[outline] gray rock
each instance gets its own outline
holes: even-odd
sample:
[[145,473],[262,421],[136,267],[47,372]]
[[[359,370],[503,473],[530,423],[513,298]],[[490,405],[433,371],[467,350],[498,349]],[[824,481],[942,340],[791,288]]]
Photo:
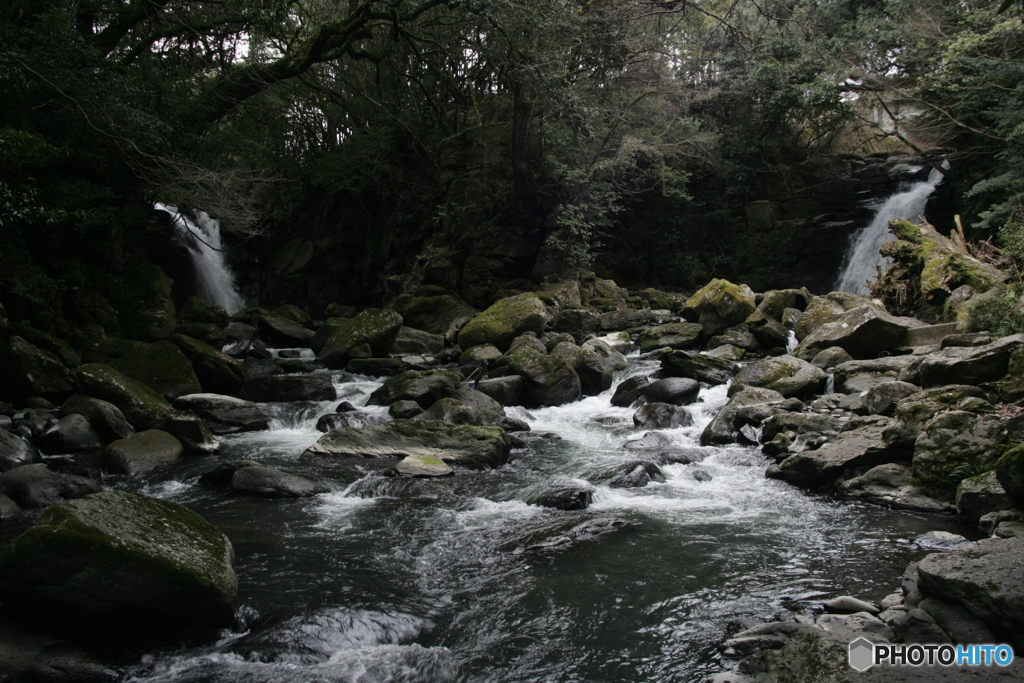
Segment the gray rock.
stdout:
[[643,450],[643,451],[672,449],[675,443],[667,436],[658,432],[649,432],[639,439],[626,442],[622,447],[627,450]]
[[22,512],[22,508],[4,493],[0,493],[0,520],[10,519],[11,518]]
[[788,355],[760,360],[743,367],[735,377],[735,382],[747,386],[763,387],[777,391],[785,397],[799,397],[818,393],[824,388],[827,377],[822,370],[799,358]]
[[603,482],[612,488],[642,488],[652,481],[661,482],[665,481],[664,475],[660,468],[653,463],[645,461],[631,461],[618,465],[604,474],[602,478]]
[[[409,419],[423,412],[423,408],[416,401],[410,400],[397,400],[389,406],[389,415],[395,419]],[[354,426],[340,423],[335,427],[330,428],[333,429],[338,426]],[[329,429],[320,431],[331,431]]]
[[29,464],[0,474],[0,491],[22,508],[43,508],[70,499],[77,498],[101,491],[99,483],[91,479],[79,476],[54,472],[42,464]]
[[692,426],[694,417],[684,407],[663,403],[646,403],[635,412],[632,418],[635,426],[647,429],[663,429]]
[[86,353],[83,359],[88,363],[101,363],[111,367],[124,375],[142,383],[168,400],[183,395],[203,391],[199,380],[189,360],[178,346],[166,340],[149,343],[141,341],[122,339],[110,339]]
[[569,479],[556,479],[556,480],[532,487],[524,493],[523,499],[527,504],[564,510],[585,510],[593,501],[594,489],[588,483]]
[[952,408],[968,398],[984,398],[984,393],[978,388],[965,385],[951,385],[940,388],[927,389],[904,399],[897,404],[894,423],[885,431],[884,437],[889,444],[899,447],[911,448],[927,422],[940,412]]
[[891,628],[871,613],[867,612],[859,612],[851,614],[826,614],[819,617],[816,621],[817,626],[849,642],[861,637],[866,638],[873,642],[891,642],[895,640],[896,635]]
[[0,400],[20,403],[32,396],[42,396],[62,400],[78,388],[78,382],[75,373],[70,370],[55,356],[35,346],[19,336],[13,336],[0,342],[0,377],[4,378],[0,386]]
[[629,407],[634,405],[644,397],[644,390],[651,382],[648,377],[639,375],[623,380],[617,387],[611,399],[611,405],[619,407]]
[[[452,424],[469,425],[494,425],[504,415],[503,408],[500,414],[477,405],[467,404],[453,398],[442,398],[435,402],[430,408],[410,418],[416,420],[437,420]],[[501,409],[500,404],[486,397]]]
[[834,370],[835,384],[837,389],[845,393],[852,393],[863,392],[877,386],[897,380],[902,379],[908,367],[919,361],[920,357],[910,356],[892,356],[881,358],[849,361],[836,366]]
[[870,469],[862,475],[843,482],[840,487],[840,492],[847,496],[894,508],[936,513],[944,513],[949,511],[949,504],[929,497],[923,492],[910,484],[911,468],[903,463],[887,463]]
[[220,448],[220,443],[213,435],[210,429],[204,420],[198,416],[172,411],[167,414],[154,425],[154,429],[163,431],[175,437],[181,444],[186,452],[208,455],[217,452]]
[[623,331],[642,326],[649,321],[642,312],[629,309],[624,309],[605,312],[599,316],[601,331]]
[[739,430],[748,422],[740,417],[741,411],[745,408],[756,406],[777,405],[785,399],[781,394],[774,390],[756,387],[746,387],[732,396],[729,401],[717,414],[704,430],[701,436],[701,445],[720,445],[736,442]]
[[1024,520],[1024,512],[1017,509],[1007,509],[988,513],[982,516],[979,520],[978,528],[986,535],[992,535],[996,528],[1003,522],[1016,522]]
[[901,456],[894,452],[882,439],[883,425],[873,425],[840,433],[831,441],[812,451],[807,451],[789,456],[779,465],[777,470],[770,470],[770,476],[784,480],[799,486],[810,487],[819,486],[839,477],[846,470],[858,467],[871,466],[895,461]]
[[926,326],[922,322],[912,318],[900,318],[889,314],[872,306],[860,306],[846,311],[832,322],[825,323],[803,338],[794,355],[806,359],[814,358],[819,352],[827,348],[837,346],[842,347],[855,358],[872,358],[902,345],[908,329]]
[[39,462],[41,459],[37,449],[22,438],[4,429],[0,429],[0,472],[4,472],[23,465]]
[[948,636],[949,640],[956,644],[987,644],[999,642],[990,629],[981,621],[973,616],[961,606],[945,602],[932,597],[927,597],[919,603],[919,608],[933,618],[937,626]]
[[996,527],[994,531],[994,536],[998,538],[1024,538],[1024,522],[1018,521],[1001,521]]
[[164,431],[154,429],[136,433],[125,439],[112,442],[104,450],[101,456],[101,464],[107,470],[114,473],[132,475],[145,474],[160,466],[177,460],[185,451],[180,441]]
[[501,351],[491,344],[486,344],[473,347],[465,351],[460,357],[458,363],[459,366],[471,366],[485,368],[490,367],[496,360],[502,356]]
[[720,331],[742,322],[756,310],[754,292],[746,285],[737,285],[722,279],[714,279],[693,295],[683,307],[683,315],[689,319],[697,319],[702,324],[706,335],[715,335]]
[[38,438],[37,445],[45,452],[50,455],[84,452],[100,450],[104,446],[104,442],[91,425],[88,419],[82,415],[72,413],[62,418]]
[[261,463],[250,460],[237,460],[233,461],[222,462],[212,469],[200,476],[198,481],[201,486],[212,488],[225,487],[229,487],[233,476],[236,471],[244,467],[263,467]]
[[269,428],[269,419],[256,403],[231,396],[204,393],[183,396],[173,400],[173,406],[181,410],[194,413],[205,419],[211,432],[215,435],[264,430]]
[[927,423],[915,441],[912,469],[912,483],[934,496],[953,500],[964,467],[995,467],[996,462],[1006,449],[1003,426],[998,421],[979,420],[976,414],[958,410],[938,414]]
[[366,405],[375,405],[388,406],[399,400],[414,400],[424,411],[438,400],[448,396],[461,387],[461,378],[453,372],[440,370],[416,371],[409,370],[390,379],[370,395]]
[[1024,335],[1018,334],[999,339],[990,344],[978,347],[949,347],[937,353],[926,356],[919,367],[920,385],[924,387],[933,387],[954,384],[976,385],[1001,379],[1006,375],[1009,363],[1010,355],[1024,344]]
[[[343,413],[328,413],[319,418],[316,425],[316,429],[321,432],[328,432],[336,429],[350,427],[357,428],[386,423],[389,419],[381,414],[357,410]],[[413,402],[407,402],[416,408],[414,414],[421,413],[419,406]]]
[[236,470],[231,479],[231,488],[236,491],[265,497],[278,498],[297,498],[313,496],[331,490],[326,486],[313,480],[293,474],[262,466],[245,466]]
[[706,356],[714,358],[718,358],[730,361],[741,361],[747,351],[743,349],[727,343],[707,351]]
[[390,350],[392,355],[416,355],[433,356],[444,350],[445,344],[444,336],[440,334],[435,334],[402,326],[400,329]]
[[549,317],[547,309],[543,302],[536,294],[527,293],[501,299],[466,323],[458,332],[458,345],[463,348],[469,348],[482,344],[492,344],[503,351],[507,351],[515,338],[527,331],[542,334]]
[[133,379],[104,364],[98,363],[90,363],[77,368],[77,377],[84,393],[115,405],[134,428],[149,429],[171,409],[170,403],[161,395],[143,383]]
[[664,403],[679,406],[692,404],[697,400],[700,390],[700,384],[696,380],[678,377],[671,377],[653,382],[643,387],[642,392],[645,399],[650,402]]
[[130,436],[135,431],[122,412],[113,404],[107,401],[78,394],[74,394],[61,406],[60,413],[63,417],[72,414],[82,414],[88,419],[91,426],[105,443]]
[[894,415],[896,407],[901,400],[920,391],[920,387],[899,380],[883,383],[868,389],[861,399],[861,404],[866,414],[872,414],[890,416]]
[[660,348],[683,349],[692,348],[698,345],[703,329],[700,324],[684,322],[658,326],[643,331],[639,334],[638,341],[641,351],[649,351]]
[[314,337],[313,331],[286,317],[276,312],[263,312],[256,317],[259,329],[266,337],[269,343],[279,347],[309,347]]
[[823,370],[828,370],[848,361],[852,361],[854,358],[841,347],[836,346],[823,349],[816,354],[811,361],[811,364]]
[[833,614],[852,614],[860,612],[865,612],[872,615],[876,615],[881,611],[878,607],[862,600],[849,596],[839,596],[823,603],[826,612]]
[[523,405],[525,401],[526,384],[523,378],[517,375],[492,378],[479,381],[475,386],[476,390],[492,398],[505,407]]
[[276,375],[249,380],[243,387],[243,393],[248,400],[258,402],[321,401],[335,400],[337,396],[329,375],[322,374],[312,375]]
[[939,627],[932,616],[919,608],[913,608],[895,614],[889,625],[900,641],[907,644],[918,643],[947,643],[951,641],[946,633]]
[[[752,351],[757,350],[760,346],[759,342],[751,332],[746,324],[741,324],[729,328],[710,338],[705,346],[709,349],[713,349],[725,345],[731,345],[746,350]],[[780,342],[784,345],[787,336],[784,331],[780,327],[781,339],[776,340],[774,339],[770,340]]]
[[559,333],[567,333],[571,335],[577,344],[583,343],[588,335],[601,329],[601,319],[598,313],[585,309],[562,309],[555,314],[551,324],[552,331]]
[[426,478],[442,477],[451,475],[455,472],[452,467],[439,458],[422,454],[414,454],[406,457],[393,467],[394,474],[399,475]]
[[599,339],[592,339],[585,342],[580,349],[568,358],[568,362],[580,378],[581,388],[583,395],[590,396],[597,395],[611,388],[615,373],[630,367],[623,355]]
[[[366,357],[380,358],[387,356],[403,322],[402,316],[392,310],[378,309],[366,309],[353,318],[330,318],[318,329],[311,342],[311,346],[317,353],[317,360],[324,363],[328,368],[344,368],[351,359]],[[428,328],[428,332],[438,332]]]
[[578,400],[583,395],[580,377],[569,362],[553,355],[547,356],[531,348],[521,348],[508,356],[508,365],[511,370],[523,378],[525,399],[528,406],[558,406]]
[[687,377],[711,385],[724,384],[732,380],[738,369],[736,365],[730,361],[699,354],[692,354],[686,351],[672,351],[661,356],[661,369],[663,374],[669,377]]
[[956,508],[961,521],[970,524],[976,524],[982,516],[992,512],[1013,508],[1013,502],[998,481],[994,470],[980,475],[961,480],[956,492]]

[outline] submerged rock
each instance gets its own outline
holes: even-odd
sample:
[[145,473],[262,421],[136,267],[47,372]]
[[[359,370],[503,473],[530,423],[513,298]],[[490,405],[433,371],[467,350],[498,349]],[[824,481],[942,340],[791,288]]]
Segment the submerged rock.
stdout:
[[562,479],[535,486],[524,493],[524,503],[568,511],[573,510],[583,510],[589,507],[593,501],[594,489],[588,483],[576,480]]

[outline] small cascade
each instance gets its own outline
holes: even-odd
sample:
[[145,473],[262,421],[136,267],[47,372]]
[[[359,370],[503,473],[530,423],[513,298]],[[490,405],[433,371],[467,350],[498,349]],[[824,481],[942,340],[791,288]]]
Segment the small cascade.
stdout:
[[[940,169],[933,169],[926,180],[916,182],[903,191],[888,198],[879,206],[871,224],[856,234],[847,253],[835,290],[856,294],[869,294],[868,282],[876,277],[876,266],[886,269],[890,261],[879,254],[881,247],[889,236],[888,225],[890,221],[900,219],[916,222],[924,211],[929,197],[944,177]],[[943,168],[948,168],[948,162],[943,162]]]
[[198,289],[202,297],[211,304],[222,306],[232,315],[245,307],[245,302],[236,287],[234,277],[224,258],[219,222],[204,212],[197,211],[194,221],[180,212],[176,206],[157,203],[153,207],[170,215],[177,233],[178,241],[189,250],[196,273]]
[[786,349],[787,354],[792,354],[796,349],[799,344],[796,334],[793,330],[789,330],[788,335]]

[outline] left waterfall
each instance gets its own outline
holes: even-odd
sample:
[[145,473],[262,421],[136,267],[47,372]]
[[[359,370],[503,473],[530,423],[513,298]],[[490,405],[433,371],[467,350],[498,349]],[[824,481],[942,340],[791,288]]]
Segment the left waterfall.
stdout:
[[196,211],[194,220],[179,211],[176,206],[157,203],[154,208],[167,213],[171,216],[178,241],[189,250],[195,270],[199,294],[211,304],[223,306],[229,314],[233,314],[245,307],[245,301],[236,288],[234,276],[224,258],[219,221],[200,211]]

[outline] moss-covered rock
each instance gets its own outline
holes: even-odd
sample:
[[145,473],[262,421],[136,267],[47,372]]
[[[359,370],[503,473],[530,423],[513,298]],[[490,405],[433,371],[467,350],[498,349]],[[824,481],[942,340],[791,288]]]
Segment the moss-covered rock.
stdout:
[[787,348],[789,341],[789,332],[786,327],[760,310],[756,310],[744,322],[747,329],[753,336],[759,346],[766,349],[779,348]]
[[175,306],[171,296],[171,280],[158,266],[144,262],[134,262],[127,267],[123,277],[124,284],[122,298],[118,306],[119,321],[122,334],[127,338],[154,341],[166,339],[174,333],[177,323]]
[[182,321],[198,323],[212,324],[220,328],[226,327],[229,323],[230,317],[227,311],[221,306],[209,305],[202,297],[192,296],[187,298],[179,313],[179,317]]
[[786,309],[795,309],[801,311],[805,310],[813,296],[805,287],[800,289],[769,290],[761,296],[758,310],[777,321],[781,320]]
[[649,351],[659,348],[667,347],[677,349],[693,348],[698,344],[704,327],[698,323],[688,323],[684,322],[657,326],[648,329],[641,332],[638,338],[638,342],[642,351]]
[[559,282],[546,285],[537,294],[545,304],[556,309],[578,309],[582,306],[579,282],[575,280],[565,280]]
[[26,322],[22,321],[11,326],[11,333],[21,337],[38,348],[51,354],[69,369],[74,371],[81,363],[81,356],[69,343],[54,336],[36,329]]
[[15,539],[0,554],[0,593],[8,604],[30,608],[35,618],[50,623],[96,629],[96,619],[117,611],[121,627],[132,628],[131,620],[146,615],[185,626],[221,627],[231,623],[238,584],[233,567],[234,553],[229,539],[194,512],[174,503],[125,492],[104,492],[52,506],[43,513],[37,524]]
[[271,345],[282,347],[310,347],[314,337],[313,331],[294,321],[277,313],[263,312],[257,316],[258,327],[264,334]]
[[703,325],[705,335],[715,335],[720,331],[742,322],[756,309],[754,292],[746,285],[737,285],[723,279],[714,279],[694,294],[686,303],[682,310],[684,317],[697,320]]
[[1002,379],[1008,372],[1011,354],[1024,346],[1024,334],[1016,334],[998,339],[990,344],[977,347],[948,347],[935,354],[930,354],[923,359],[919,367],[919,385],[926,387],[930,387],[953,383],[974,385]]
[[313,321],[312,317],[305,311],[291,304],[286,304],[279,307],[273,311],[274,315],[285,318],[303,327],[308,327]]
[[649,308],[667,310],[674,312],[679,311],[686,302],[686,297],[678,293],[659,290],[651,288],[639,290],[638,294],[647,304]]
[[63,400],[77,388],[78,384],[75,374],[50,353],[42,350],[18,336],[12,336],[0,343],[0,400],[21,404],[27,397],[40,396],[56,400]]
[[433,356],[443,352],[445,345],[445,339],[443,335],[430,333],[412,328],[403,326],[401,327],[391,348],[390,352],[397,356],[417,355],[428,356]]
[[908,329],[925,326],[921,321],[893,316],[873,306],[862,306],[848,310],[832,321],[820,325],[803,337],[794,354],[800,358],[811,360],[822,350],[836,346],[843,348],[855,358],[874,358],[903,344]]
[[567,361],[580,378],[582,393],[587,396],[595,396],[611,388],[615,373],[626,369],[629,365],[624,356],[599,339],[592,339],[585,342],[580,348],[567,358]]
[[940,412],[959,406],[969,399],[985,398],[985,393],[976,387],[965,385],[949,385],[942,387],[927,389],[909,396],[898,402],[894,413],[895,421],[885,430],[884,437],[888,444],[899,447],[911,447],[925,424]]
[[1005,452],[996,463],[995,471],[998,481],[1017,507],[1024,508],[1024,443],[1013,447]]
[[502,428],[491,426],[456,425],[434,420],[395,420],[384,424],[361,428],[341,428],[327,433],[305,452],[306,456],[332,455],[377,458],[403,458],[416,455],[473,468],[497,467],[507,462],[511,446],[511,440]]
[[507,357],[509,369],[523,378],[525,385],[525,400],[527,405],[538,407],[561,405],[578,400],[582,395],[582,387],[580,377],[566,359],[553,355],[546,355],[533,348],[524,346]]
[[835,321],[847,311],[842,304],[828,297],[814,297],[808,304],[796,325],[794,330],[798,339],[802,340],[812,332],[824,324]]
[[469,365],[486,369],[499,358],[503,355],[496,347],[490,344],[484,344],[467,349],[460,357],[458,363],[461,366]]
[[491,344],[503,351],[507,351],[516,337],[531,330],[538,335],[542,334],[548,318],[547,308],[536,294],[527,293],[501,299],[468,322],[458,333],[458,343],[461,348],[469,348],[483,344]]
[[103,363],[113,368],[126,376],[143,383],[169,400],[182,395],[201,392],[202,387],[188,359],[176,345],[168,341],[146,342],[121,339],[110,339],[87,353],[84,360],[89,363]]
[[819,393],[824,387],[828,376],[822,370],[801,359],[787,355],[760,360],[743,367],[735,377],[736,383],[754,387],[761,387],[777,391],[785,397],[799,397]]
[[477,310],[453,294],[441,293],[441,294],[409,296],[405,300],[401,297],[391,304],[395,311],[401,315],[406,326],[434,334],[448,335],[455,332],[464,324],[478,314]]
[[667,353],[661,357],[661,368],[663,375],[670,377],[686,377],[712,385],[724,384],[730,381],[738,370],[738,366],[729,360],[680,350]]
[[333,318],[325,321],[313,337],[312,347],[317,353],[317,359],[330,368],[343,369],[350,359],[360,357],[382,357],[387,356],[403,324],[403,317],[394,311],[385,309],[367,309],[351,319]]
[[171,409],[170,403],[161,395],[146,385],[123,374],[108,365],[97,363],[90,363],[80,367],[77,372],[77,378],[84,392],[91,396],[107,401],[119,409],[134,427],[142,429],[150,428]]
[[198,340],[214,348],[219,349],[223,348],[228,342],[228,336],[225,329],[211,323],[180,321],[175,331],[178,334],[182,334]]
[[184,449],[180,441],[167,432],[155,429],[134,433],[128,438],[115,441],[108,445],[101,455],[101,465],[108,471],[119,474],[134,475],[144,474],[160,466],[174,461],[183,455]]
[[79,414],[85,416],[105,444],[118,439],[127,438],[136,431],[129,423],[120,409],[110,402],[79,394],[74,394],[65,401],[60,410],[61,415]]
[[995,471],[991,471],[961,480],[957,488],[955,497],[957,510],[960,520],[971,525],[977,524],[980,518],[987,513],[1014,508],[1013,502],[998,480]]
[[995,467],[996,462],[1006,449],[1005,430],[997,421],[979,420],[977,414],[959,410],[953,410],[938,415],[929,421],[915,441],[911,483],[933,496],[952,501],[961,480]]
[[239,395],[246,380],[244,365],[239,361],[198,340],[182,334],[174,334],[169,341],[178,347],[191,364],[204,392],[231,395]]
[[368,405],[379,405],[386,406],[400,400],[414,400],[424,411],[441,398],[448,396],[461,387],[461,377],[454,372],[439,370],[417,371],[409,370],[393,377],[372,393],[367,402]]

